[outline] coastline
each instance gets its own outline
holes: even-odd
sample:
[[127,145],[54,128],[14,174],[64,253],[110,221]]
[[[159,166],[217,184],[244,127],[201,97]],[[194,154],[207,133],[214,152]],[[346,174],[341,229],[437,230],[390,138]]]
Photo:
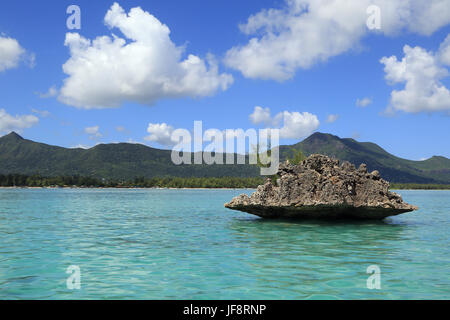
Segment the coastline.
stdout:
[[[0,186],[0,190],[5,189],[47,189],[51,190],[62,189],[87,189],[116,190],[120,189],[137,190],[254,190],[257,188],[235,188],[223,187],[211,188],[191,187],[193,188],[185,187],[180,188],[170,187],[88,187],[66,186],[42,187],[38,187],[16,186]],[[425,188],[427,187],[419,188],[389,188],[390,191],[400,190],[419,191],[429,191],[450,190],[450,186],[444,186],[440,188]]]
[[25,187],[15,186],[9,187],[0,186],[0,190],[3,189],[47,189],[51,190],[60,189],[106,189],[104,190],[113,189],[120,189],[143,190],[153,190],[151,189],[158,190],[253,190],[256,188],[229,188],[225,187],[221,188],[201,188],[197,187],[189,188],[185,187],[181,188],[177,188],[169,187],[171,188],[157,187],[150,187],[146,188],[142,187],[71,187],[67,186],[61,187]]

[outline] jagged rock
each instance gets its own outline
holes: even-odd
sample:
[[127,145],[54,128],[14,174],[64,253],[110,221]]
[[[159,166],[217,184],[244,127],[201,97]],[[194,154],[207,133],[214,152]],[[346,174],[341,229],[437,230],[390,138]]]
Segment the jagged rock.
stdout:
[[271,179],[267,179],[266,183],[258,187],[256,191],[250,196],[243,194],[233,199],[224,206],[227,208],[242,211],[265,218],[305,218],[320,219],[324,218],[331,219],[347,218],[354,219],[383,219],[389,216],[395,215],[419,209],[415,206],[409,205],[402,200],[401,196],[393,192],[389,192],[389,183],[381,178],[378,171],[368,172],[364,163],[357,170],[354,165],[346,161],[340,164],[339,160],[333,159],[326,156],[316,154],[310,156],[298,165],[292,165],[287,162],[279,165],[277,184],[273,184]]

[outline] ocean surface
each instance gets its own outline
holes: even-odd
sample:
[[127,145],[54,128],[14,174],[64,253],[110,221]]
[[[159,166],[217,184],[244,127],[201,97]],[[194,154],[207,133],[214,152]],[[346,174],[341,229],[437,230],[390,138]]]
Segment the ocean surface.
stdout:
[[[0,299],[450,299],[450,191],[398,191],[407,202],[419,206],[421,210],[391,218],[381,222],[317,222],[267,221],[246,214],[225,209],[222,205],[240,193],[251,193],[251,190],[183,190],[55,189],[0,189]],[[379,269],[380,289],[368,289],[367,278],[378,276],[367,272],[367,267],[376,265]],[[79,268],[80,289],[69,289],[78,273],[65,273],[71,265]]]

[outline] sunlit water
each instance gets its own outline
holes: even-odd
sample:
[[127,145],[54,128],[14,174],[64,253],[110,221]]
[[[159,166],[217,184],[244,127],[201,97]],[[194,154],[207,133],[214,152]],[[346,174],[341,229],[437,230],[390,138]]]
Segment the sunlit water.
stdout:
[[[225,209],[222,205],[243,190],[82,190],[0,189],[0,299],[7,299],[423,299],[450,299],[450,250],[449,246],[450,208],[450,191],[400,191],[406,201],[419,206],[421,210],[378,222],[353,223],[269,221]],[[79,266],[81,271],[81,290],[69,290],[66,284],[66,269],[73,264]],[[368,289],[366,283],[369,276],[366,268],[375,264],[381,269],[381,289]]]

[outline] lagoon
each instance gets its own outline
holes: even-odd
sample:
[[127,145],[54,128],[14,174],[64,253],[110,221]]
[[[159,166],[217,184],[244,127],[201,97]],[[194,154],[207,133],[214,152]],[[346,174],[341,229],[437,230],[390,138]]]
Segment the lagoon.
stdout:
[[[269,221],[223,208],[223,204],[238,194],[254,190],[79,189],[0,189],[0,299],[450,299],[450,250],[449,241],[450,219],[450,191],[398,191],[407,202],[421,207],[418,211],[390,218],[380,222]],[[69,276],[66,271],[69,266],[79,266],[81,274],[81,289],[67,289],[66,281]],[[368,289],[366,284],[368,276],[367,267],[377,265],[381,271],[381,289]]]

